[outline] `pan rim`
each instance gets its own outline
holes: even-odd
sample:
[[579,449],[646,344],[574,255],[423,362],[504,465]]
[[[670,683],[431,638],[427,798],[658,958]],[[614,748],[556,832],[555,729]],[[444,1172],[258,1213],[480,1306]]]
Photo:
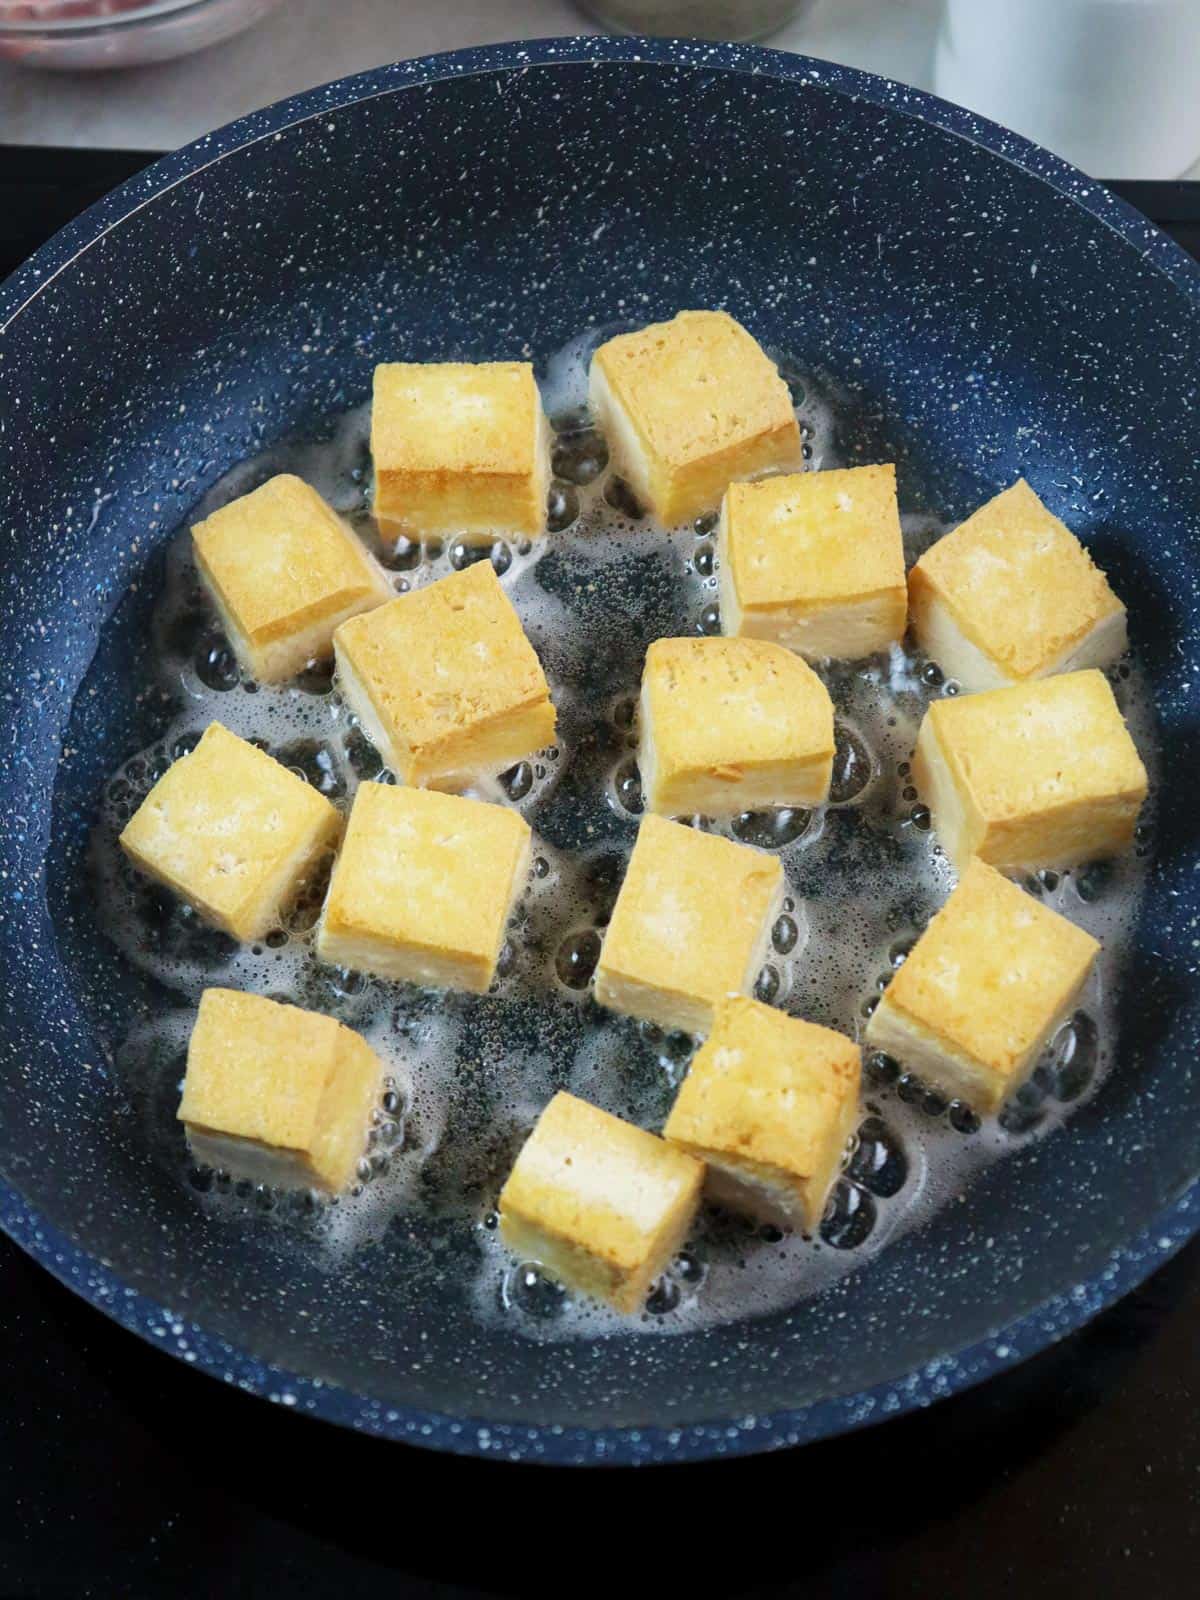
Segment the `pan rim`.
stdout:
[[592,1427],[545,1423],[523,1424],[382,1403],[333,1382],[308,1377],[254,1355],[137,1290],[47,1222],[7,1183],[0,1179],[0,1229],[68,1289],[145,1342],[216,1379],[289,1410],[373,1436],[458,1455],[555,1466],[644,1466],[761,1454],[858,1431],[966,1391],[1048,1349],[1078,1331],[1168,1263],[1200,1230],[1200,1181],[1194,1182],[1130,1241],[1112,1251],[1107,1266],[1090,1279],[1046,1299],[961,1350],[927,1360],[918,1370],[869,1387],[781,1411],[661,1425]]
[[[759,1416],[681,1423],[675,1427],[579,1427],[487,1421],[383,1403],[276,1366],[186,1320],[137,1290],[55,1228],[9,1184],[0,1178],[0,1228],[63,1284],[127,1329],[212,1376],[294,1409],[359,1431],[460,1454],[567,1465],[660,1463],[762,1452],[847,1432],[969,1388],[1077,1330],[1164,1264],[1200,1229],[1200,1181],[1194,1181],[1090,1278],[1022,1312],[971,1345],[865,1390]],[[1182,294],[1200,305],[1200,266],[1160,230],[1096,181],[1032,143],[937,97],[884,78],[799,55],[755,47],[644,39],[580,36],[475,48],[394,63],[309,90],[239,119],[150,165],[71,222],[0,286],[0,335],[100,238],[174,187],[200,176],[210,165],[284,131],[366,100],[463,77],[540,67],[620,63],[783,79],[860,100],[932,125],[1022,169],[1113,231]]]

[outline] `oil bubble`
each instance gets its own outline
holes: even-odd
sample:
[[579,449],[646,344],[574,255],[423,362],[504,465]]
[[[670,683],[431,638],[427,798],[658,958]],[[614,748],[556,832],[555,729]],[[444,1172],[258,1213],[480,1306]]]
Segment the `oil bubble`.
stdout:
[[525,798],[530,792],[533,786],[534,778],[533,768],[528,761],[521,761],[501,774],[499,780],[502,790],[510,801],[517,802]]
[[228,692],[236,687],[240,678],[240,670],[237,660],[232,651],[223,641],[209,638],[201,643],[194,661],[196,674],[205,687],[222,692]]
[[868,1075],[877,1083],[887,1085],[896,1083],[900,1075],[899,1063],[892,1057],[881,1051],[875,1051],[868,1056],[865,1064]]
[[705,1274],[704,1264],[694,1252],[684,1250],[677,1255],[671,1269],[673,1275],[684,1284],[695,1285],[701,1282]]
[[774,967],[769,965],[762,968],[756,981],[754,990],[755,998],[761,1002],[768,1004],[774,1002],[780,992],[781,982],[780,972]]
[[601,939],[594,929],[587,929],[569,935],[561,944],[555,959],[555,968],[559,979],[568,989],[579,990],[586,988],[591,979],[600,955]]
[[908,1165],[902,1144],[879,1116],[870,1116],[860,1125],[856,1149],[848,1167],[848,1176],[879,1197],[888,1198],[898,1194],[907,1179]]
[[607,444],[601,432],[592,426],[558,434],[553,446],[551,464],[554,477],[575,486],[584,486],[596,480],[608,465],[609,455]]
[[812,813],[801,808],[784,808],[761,812],[744,812],[735,817],[731,825],[734,836],[742,842],[767,850],[780,850],[804,836],[811,826]]
[[948,1110],[948,1119],[952,1127],[961,1134],[970,1135],[978,1132],[981,1127],[981,1119],[971,1106],[960,1100],[951,1100]]
[[1052,1043],[1050,1054],[1052,1078],[1052,1092],[1058,1100],[1068,1103],[1076,1099],[1086,1090],[1095,1074],[1099,1052],[1099,1034],[1095,1022],[1083,1010],[1078,1012],[1062,1027]]
[[668,1276],[658,1280],[652,1288],[646,1302],[646,1311],[653,1316],[663,1316],[677,1310],[682,1297],[679,1285]]
[[835,750],[829,800],[834,805],[845,804],[858,797],[868,785],[872,774],[871,758],[863,739],[853,730],[838,722],[835,731]]
[[1103,898],[1111,889],[1115,875],[1114,864],[1106,859],[1086,864],[1074,874],[1075,891],[1081,900],[1090,904]]
[[342,799],[347,792],[346,783],[334,754],[326,745],[314,740],[302,740],[281,748],[276,757],[284,766],[293,770],[320,793],[330,800]]
[[360,729],[356,727],[349,730],[344,741],[344,746],[347,760],[358,778],[365,781],[376,778],[382,769],[382,758]]
[[295,686],[303,693],[316,697],[328,696],[332,689],[334,664],[332,659],[310,661],[294,680]]
[[509,1271],[504,1278],[502,1289],[502,1303],[505,1309],[514,1309],[536,1320],[549,1320],[559,1316],[564,1308],[565,1291],[559,1283],[547,1275],[538,1263],[524,1262]]
[[636,761],[626,761],[617,771],[614,782],[616,796],[623,809],[634,815],[640,814],[644,809],[644,801],[640,774]]
[[874,1201],[869,1193],[842,1177],[836,1184],[820,1228],[820,1238],[833,1248],[844,1250],[856,1249],[866,1242],[874,1226],[877,1214]]
[[385,569],[394,572],[410,572],[421,563],[422,555],[420,543],[401,534],[392,542],[383,544],[378,553],[378,560]]
[[646,509],[625,479],[615,475],[608,483],[605,489],[605,499],[608,505],[630,520],[639,521],[645,517]]
[[573,525],[578,519],[580,512],[580,501],[577,491],[572,485],[565,483],[553,483],[548,491],[547,502],[547,530],[552,533],[561,533]]

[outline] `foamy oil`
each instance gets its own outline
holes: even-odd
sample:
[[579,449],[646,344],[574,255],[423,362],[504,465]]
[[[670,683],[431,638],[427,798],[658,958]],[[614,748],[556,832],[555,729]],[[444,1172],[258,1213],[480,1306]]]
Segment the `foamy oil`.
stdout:
[[[479,545],[456,539],[380,542],[371,519],[367,408],[346,413],[325,442],[282,445],[234,469],[195,507],[194,522],[283,469],[301,474],[347,519],[383,564],[397,593],[409,592],[475,560],[491,560],[545,666],[559,714],[558,740],[479,789],[480,797],[518,809],[536,833],[529,879],[509,925],[496,983],[485,997],[432,992],[322,965],[313,947],[320,883],[259,943],[235,945],[125,863],[116,838],[149,787],[215,720],[257,742],[345,811],[361,781],[394,781],[323,667],[279,688],[255,684],[237,665],[197,577],[187,525],[170,542],[141,695],[165,695],[182,708],[154,744],[128,760],[105,784],[87,854],[91,900],[115,959],[132,964],[170,998],[113,1047],[116,1072],[157,1160],[199,1205],[230,1229],[265,1220],[334,1278],[348,1255],[404,1219],[447,1223],[465,1298],[484,1322],[499,1318],[535,1339],[594,1336],[629,1322],[563,1290],[503,1249],[496,1226],[496,1198],[518,1149],[548,1097],[560,1087],[657,1131],[697,1041],[603,1011],[592,998],[591,978],[642,811],[636,704],[644,649],[655,637],[720,632],[714,514],[664,531],[612,470],[605,440],[586,412],[586,363],[608,328],[586,330],[547,362],[540,380],[555,430],[548,538]],[[1029,879],[1025,888],[1102,939],[1104,950],[1077,1011],[1001,1119],[982,1121],[874,1053],[865,1057],[863,1117],[817,1238],[806,1238],[708,1209],[634,1325],[662,1334],[768,1312],[820,1291],[960,1194],[976,1172],[1025,1141],[1051,1136],[1112,1067],[1115,993],[1151,848],[1146,834],[1125,859]],[[817,809],[682,820],[780,855],[789,888],[755,992],[765,1001],[860,1038],[873,1006],[954,881],[909,771],[916,730],[928,704],[958,687],[912,649],[896,648],[883,658],[819,667],[837,709],[837,756],[830,804]],[[192,1164],[175,1118],[192,1018],[208,985],[241,988],[333,1014],[365,1035],[385,1063],[385,1079],[355,1186],[338,1200],[268,1190]],[[839,393],[776,352],[792,392],[810,470],[839,466]],[[1151,704],[1136,658],[1125,658],[1110,676],[1154,781]],[[913,560],[944,529],[929,516],[904,517],[907,556]]]

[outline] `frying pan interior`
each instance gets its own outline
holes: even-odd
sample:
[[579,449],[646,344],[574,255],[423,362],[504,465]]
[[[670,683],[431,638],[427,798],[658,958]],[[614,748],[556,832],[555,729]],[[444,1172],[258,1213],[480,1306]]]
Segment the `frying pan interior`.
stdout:
[[[989,1336],[1064,1293],[1021,1327],[1022,1354],[1068,1327],[1195,1225],[1191,1200],[1145,1234],[1200,1169],[1195,873],[1200,321],[1196,273],[1098,189],[1027,146],[908,91],[791,56],[588,41],[454,57],[373,74],[265,113],[153,169],[55,242],[2,293],[0,460],[0,776],[0,1155],[7,1227],[79,1289],[142,1331],[269,1391],[281,1385],[269,1362],[303,1379],[304,1403],[325,1414],[468,1449],[512,1423],[513,1450],[587,1456],[579,1429],[606,1431],[610,1453],[724,1448],[726,1422],[751,1444],[783,1413],[789,1438],[810,1436],[966,1382],[996,1358]],[[664,317],[685,306],[727,306],[764,341],[839,387],[839,451],[848,459],[897,460],[904,507],[956,519],[1022,472],[1091,545],[1125,599],[1157,705],[1162,762],[1154,813],[1157,857],[1128,959],[1117,1067],[1063,1130],[992,1165],[960,1198],[824,1294],[762,1319],[686,1335],[540,1343],[472,1315],[450,1275],[422,1266],[402,1225],[335,1268],[279,1248],[271,1229],[216,1227],[149,1155],[143,1121],[164,1114],[152,1096],[131,1104],[108,1066],[109,1051],[147,1008],[172,1003],[126,969],[98,934],[82,886],[85,843],[105,779],[160,728],[171,708],[135,702],[131,688],[167,538],[222,473],[275,440],[323,437],[335,416],[366,399],[377,359],[545,357],[581,329]]]

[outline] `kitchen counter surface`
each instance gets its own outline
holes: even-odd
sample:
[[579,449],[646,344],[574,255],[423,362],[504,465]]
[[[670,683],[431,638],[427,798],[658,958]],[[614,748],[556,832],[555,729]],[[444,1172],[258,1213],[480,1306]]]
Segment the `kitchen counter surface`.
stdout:
[[[569,0],[444,0],[438,5],[417,5],[408,0],[288,0],[275,14],[241,37],[173,63],[113,73],[51,75],[0,62],[0,143],[141,149],[172,149],[246,112],[320,83],[397,59],[513,39],[575,34],[596,31]],[[814,9],[768,42],[925,85],[930,82],[933,44],[941,0],[817,0]]]

